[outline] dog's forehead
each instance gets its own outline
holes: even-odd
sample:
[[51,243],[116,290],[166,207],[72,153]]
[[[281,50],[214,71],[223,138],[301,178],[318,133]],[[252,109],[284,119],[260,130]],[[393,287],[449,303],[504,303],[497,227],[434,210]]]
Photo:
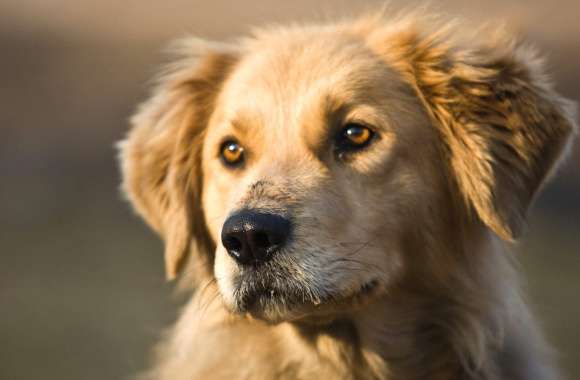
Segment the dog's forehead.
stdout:
[[348,34],[312,33],[306,35],[300,34],[279,39],[271,38],[266,41],[253,41],[224,87],[222,97],[226,118],[234,119],[240,114],[251,114],[269,125],[277,125],[286,124],[300,118],[305,111],[320,102],[330,98],[348,102],[356,101],[357,97],[368,97],[373,88],[386,84],[388,70],[384,62],[369,49],[360,38]]

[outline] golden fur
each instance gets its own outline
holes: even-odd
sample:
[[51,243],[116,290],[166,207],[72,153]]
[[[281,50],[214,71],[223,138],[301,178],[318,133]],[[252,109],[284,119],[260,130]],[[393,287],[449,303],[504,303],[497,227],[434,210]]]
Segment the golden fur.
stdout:
[[[180,58],[164,72],[152,96],[133,117],[131,131],[120,146],[124,189],[139,214],[164,238],[167,276],[172,279],[182,270],[182,281],[196,289],[176,326],[159,349],[157,364],[146,376],[152,379],[549,379],[557,378],[545,345],[520,297],[517,276],[499,238],[510,242],[520,234],[528,207],[569,146],[574,130],[572,105],[552,90],[534,53],[494,29],[466,38],[466,29],[412,14],[392,21],[380,16],[333,24],[267,28],[227,46],[189,38],[178,46]],[[228,215],[242,207],[267,210],[291,217],[296,225],[292,242],[271,266],[277,274],[262,277],[272,294],[250,313],[239,305],[241,272],[219,241],[221,227]],[[343,161],[333,156],[330,146],[337,127],[352,119],[372,126],[379,137],[367,149]],[[218,157],[218,147],[225,136],[235,136],[246,148],[247,160],[242,169],[226,169]]]

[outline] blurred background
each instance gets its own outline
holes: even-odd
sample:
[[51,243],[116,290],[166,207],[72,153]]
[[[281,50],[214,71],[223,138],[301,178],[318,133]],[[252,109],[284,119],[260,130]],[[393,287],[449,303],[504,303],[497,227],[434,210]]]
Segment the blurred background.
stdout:
[[[128,118],[137,103],[146,97],[149,80],[165,57],[161,52],[171,39],[189,33],[212,39],[231,39],[247,31],[250,25],[350,15],[383,3],[378,1],[295,0],[291,1],[191,1],[107,0],[93,1],[51,0],[2,0],[0,10],[0,379],[123,379],[145,367],[150,347],[157,340],[160,330],[175,320],[179,302],[172,295],[172,285],[164,282],[160,242],[131,211],[118,192],[119,177],[113,144],[126,133]],[[532,306],[536,311],[570,378],[580,378],[580,149],[576,149],[559,176],[543,193],[530,215],[529,230],[517,248]],[[432,1],[432,8],[473,20],[506,20],[509,26],[546,53],[559,92],[576,101],[580,100],[580,2],[576,0],[488,0],[484,2]],[[391,8],[411,3],[394,0]]]

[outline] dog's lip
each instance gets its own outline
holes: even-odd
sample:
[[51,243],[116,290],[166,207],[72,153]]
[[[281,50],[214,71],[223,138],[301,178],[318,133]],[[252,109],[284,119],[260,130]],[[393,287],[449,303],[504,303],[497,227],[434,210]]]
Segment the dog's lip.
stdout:
[[[301,302],[296,300],[292,300],[284,297],[284,292],[272,287],[260,286],[253,289],[251,293],[247,293],[240,301],[237,306],[238,312],[257,312],[258,314],[262,311],[260,305],[264,306],[267,302],[283,302],[288,306],[293,305],[299,309],[303,306],[311,305],[316,309],[322,308],[326,305],[350,304],[359,305],[364,304],[366,300],[370,298],[379,287],[380,283],[378,279],[373,279],[364,283],[354,291],[345,295],[338,295],[329,294],[318,299],[314,300],[304,300]],[[280,300],[274,300],[277,296]]]
[[380,282],[376,279],[374,279],[367,282],[362,285],[359,291],[359,294],[363,295],[367,295],[377,288]]
[[379,279],[373,279],[364,283],[355,291],[348,295],[339,298],[334,301],[341,303],[345,301],[350,301],[359,302],[366,299],[373,294],[375,290],[379,287]]
[[255,309],[260,300],[269,299],[267,300],[273,299],[276,294],[276,290],[271,288],[263,287],[255,289],[250,293],[245,296],[242,301],[241,309],[246,310],[250,310]]

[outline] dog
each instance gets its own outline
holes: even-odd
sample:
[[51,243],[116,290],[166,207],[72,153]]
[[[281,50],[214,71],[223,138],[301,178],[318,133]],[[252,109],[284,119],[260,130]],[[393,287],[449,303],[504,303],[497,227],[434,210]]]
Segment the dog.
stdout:
[[166,275],[195,289],[178,322],[158,349],[154,367],[144,377],[159,380],[200,379],[554,379],[559,377],[548,348],[521,297],[513,259],[504,246],[521,235],[528,208],[570,147],[575,130],[573,104],[554,92],[533,49],[513,40],[498,27],[469,33],[467,27],[416,14],[390,18],[383,14],[332,23],[257,29],[249,36],[227,45],[189,38],[176,45],[177,57],[162,73],[150,99],[144,102],[131,120],[132,127],[119,148],[124,191],[139,215],[164,239]]

